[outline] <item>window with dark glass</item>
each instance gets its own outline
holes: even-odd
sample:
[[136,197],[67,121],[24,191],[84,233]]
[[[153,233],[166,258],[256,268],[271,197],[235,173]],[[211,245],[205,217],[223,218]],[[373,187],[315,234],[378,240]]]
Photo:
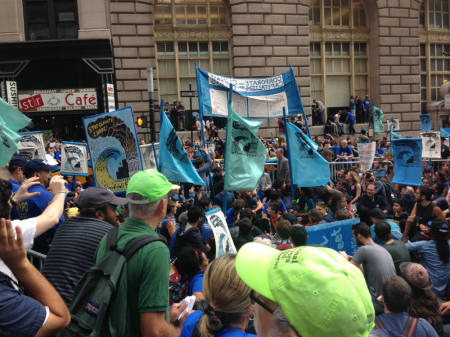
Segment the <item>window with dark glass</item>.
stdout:
[[24,0],[23,2],[26,36],[27,40],[71,39],[77,38],[78,24],[77,4],[76,0]]

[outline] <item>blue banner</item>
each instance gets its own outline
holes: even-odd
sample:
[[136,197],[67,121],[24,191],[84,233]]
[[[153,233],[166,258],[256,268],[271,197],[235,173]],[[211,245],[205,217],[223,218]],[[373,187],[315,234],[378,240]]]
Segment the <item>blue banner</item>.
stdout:
[[131,106],[115,111],[84,117],[83,122],[95,179],[98,186],[107,188],[114,192],[119,192],[126,191],[127,185],[129,180],[132,175],[142,169],[141,159],[134,119],[134,114]]
[[166,176],[169,181],[185,183],[191,183],[195,185],[200,185],[205,186],[205,182],[203,180],[198,174],[191,162],[176,132],[163,109],[162,108],[160,118],[159,158],[159,171]]
[[353,256],[357,249],[358,248],[352,236],[352,226],[360,222],[359,218],[345,220],[328,223],[325,223],[306,227],[308,235],[307,245],[319,245],[339,251],[344,251],[349,255]]
[[239,115],[246,118],[283,118],[283,107],[286,107],[286,115],[293,115],[304,114],[303,105],[300,96],[295,76],[292,69],[282,74],[266,78],[245,79],[231,78],[221,76],[196,68],[199,106],[202,116],[212,116],[227,117],[228,113],[227,97],[230,85],[233,87],[233,94],[232,99],[234,111]]
[[392,183],[416,186],[421,186],[422,166],[422,138],[403,138],[401,139],[392,139],[391,148],[393,149],[394,167],[394,175]]
[[450,136],[450,128],[440,128],[440,132],[441,138],[449,138]]
[[330,169],[328,161],[321,156],[317,151],[317,145],[296,126],[290,122],[286,122],[285,129],[287,137],[288,150],[287,148],[292,179],[292,184],[299,187],[305,187],[322,186],[327,185],[330,180]]
[[421,127],[421,131],[430,131],[432,128],[432,122],[431,115],[429,114],[422,114],[420,115]]
[[394,139],[400,139],[402,138],[401,134],[397,133],[393,131],[390,131],[390,137],[391,141]]

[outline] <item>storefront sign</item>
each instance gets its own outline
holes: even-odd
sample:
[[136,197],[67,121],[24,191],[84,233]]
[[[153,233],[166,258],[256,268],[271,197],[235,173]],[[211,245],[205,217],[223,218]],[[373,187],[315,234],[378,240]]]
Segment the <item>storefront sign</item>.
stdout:
[[6,102],[12,106],[18,108],[17,86],[17,82],[13,81],[5,81],[1,83],[2,89],[2,96]]
[[87,88],[85,89],[55,89],[43,90],[21,91],[19,93],[19,98],[20,108],[23,112],[27,111],[31,112],[38,111],[57,111],[80,110],[97,110],[97,94],[95,88]]

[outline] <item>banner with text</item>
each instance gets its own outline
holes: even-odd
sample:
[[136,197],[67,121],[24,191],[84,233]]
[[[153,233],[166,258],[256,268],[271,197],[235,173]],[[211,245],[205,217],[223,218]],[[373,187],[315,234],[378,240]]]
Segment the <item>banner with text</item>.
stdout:
[[115,111],[84,117],[83,122],[93,168],[94,176],[98,186],[105,187],[115,192],[125,191],[129,180],[133,174],[142,169],[141,157],[139,151],[138,141],[135,126],[133,111],[131,107],[127,107]]
[[357,245],[352,236],[352,226],[360,222],[359,218],[345,220],[328,223],[319,224],[306,227],[308,235],[307,245],[319,245],[339,251],[344,251],[349,255],[353,256],[357,249]]
[[22,149],[24,149],[23,153],[32,153],[31,159],[27,156],[24,157],[28,160],[35,159],[46,160],[46,154],[44,141],[42,132],[36,131],[38,132],[27,132],[21,133],[21,138],[18,145],[18,150],[20,154]]
[[88,161],[87,150],[87,144],[82,143],[70,142],[63,141],[61,145],[61,165],[60,170],[62,175],[87,176],[89,175]]
[[226,254],[236,254],[236,249],[230,233],[228,227],[225,217],[223,213],[220,208],[216,208],[205,213],[206,218],[210,226],[213,231],[214,235],[216,250],[216,258]]
[[228,113],[228,94],[230,85],[233,86],[232,102],[234,111],[239,115],[246,118],[283,118],[283,107],[286,107],[286,115],[297,115],[304,112],[294,73],[292,69],[282,74],[266,78],[244,79],[232,78],[220,76],[197,68],[196,71],[200,112],[205,116],[216,116],[227,117]]
[[424,132],[420,133],[420,137],[422,138],[422,157],[425,158],[441,158],[441,141],[440,132],[436,131],[434,132]]
[[373,142],[369,143],[358,143],[358,151],[360,159],[361,167],[362,170],[369,170],[373,167],[372,166],[374,160],[376,148],[376,142]]
[[391,148],[393,149],[394,165],[394,175],[392,183],[416,186],[421,186],[422,166],[422,138],[403,138],[401,139],[392,139]]

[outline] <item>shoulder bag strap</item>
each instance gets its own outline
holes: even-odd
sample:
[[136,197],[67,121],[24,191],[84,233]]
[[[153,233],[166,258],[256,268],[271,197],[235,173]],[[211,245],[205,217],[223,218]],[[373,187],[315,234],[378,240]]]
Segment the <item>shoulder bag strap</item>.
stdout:
[[132,240],[128,243],[127,244],[123,251],[124,256],[127,261],[135,254],[137,250],[151,242],[159,241],[163,242],[163,240],[156,236],[152,235],[145,235],[136,238]]

